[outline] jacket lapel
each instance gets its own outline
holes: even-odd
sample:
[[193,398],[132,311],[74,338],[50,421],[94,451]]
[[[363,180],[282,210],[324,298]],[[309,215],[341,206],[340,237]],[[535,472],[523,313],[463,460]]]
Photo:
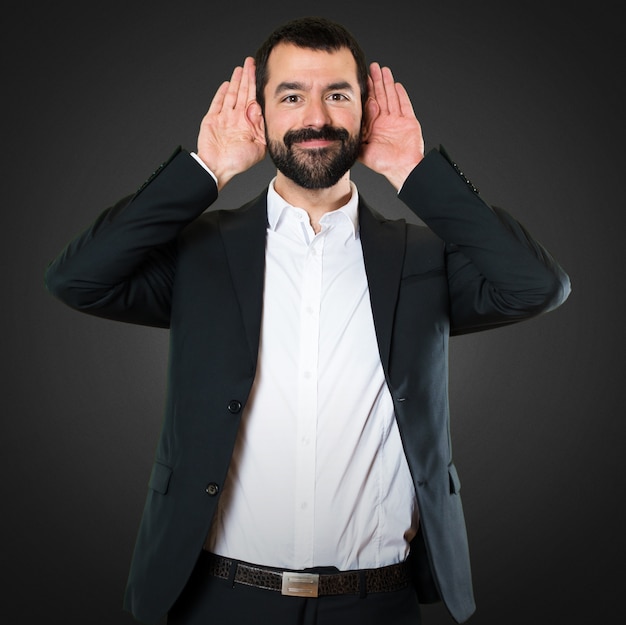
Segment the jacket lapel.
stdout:
[[395,311],[403,265],[406,241],[406,226],[404,221],[399,220],[389,221],[374,213],[363,200],[359,202],[359,221],[365,268],[369,287],[371,305],[381,360],[385,373],[389,373],[389,359]]
[[263,303],[267,215],[267,193],[266,191],[240,209],[224,211],[220,214],[220,230],[224,244],[233,284],[239,303],[252,360],[256,364],[258,354]]

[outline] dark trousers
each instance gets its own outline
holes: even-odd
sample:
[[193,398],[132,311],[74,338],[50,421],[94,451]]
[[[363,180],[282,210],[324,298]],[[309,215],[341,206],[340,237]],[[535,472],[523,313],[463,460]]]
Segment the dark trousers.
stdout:
[[391,592],[373,593],[363,595],[340,595],[311,598],[284,596],[279,592],[233,583],[228,580],[212,576],[207,571],[207,560],[201,557],[185,589],[168,615],[167,625],[388,625],[420,625],[420,609],[413,587]]

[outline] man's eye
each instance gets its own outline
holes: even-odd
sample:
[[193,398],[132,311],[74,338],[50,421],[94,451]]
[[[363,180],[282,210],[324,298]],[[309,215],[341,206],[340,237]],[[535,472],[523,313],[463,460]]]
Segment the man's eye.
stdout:
[[293,103],[297,103],[299,100],[299,96],[295,95],[287,95],[283,100],[284,102]]
[[330,94],[329,98],[334,101],[344,101],[348,99],[346,95],[341,93],[332,93],[334,94]]

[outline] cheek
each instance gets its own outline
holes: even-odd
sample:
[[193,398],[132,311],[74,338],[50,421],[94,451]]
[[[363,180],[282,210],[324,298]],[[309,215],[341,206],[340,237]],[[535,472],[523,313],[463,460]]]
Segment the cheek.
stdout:
[[286,132],[291,128],[285,124],[285,118],[281,119],[279,124],[275,121],[269,120],[266,117],[264,127],[265,125],[265,134],[268,139],[275,141],[282,141]]
[[282,137],[287,130],[300,127],[301,121],[300,116],[294,111],[286,110],[268,109],[266,108],[264,115],[264,121],[266,132],[275,137],[280,135]]
[[349,131],[351,135],[354,135],[360,133],[362,126],[362,116],[360,112],[357,113],[353,112],[343,111],[333,117],[333,125],[342,127]]

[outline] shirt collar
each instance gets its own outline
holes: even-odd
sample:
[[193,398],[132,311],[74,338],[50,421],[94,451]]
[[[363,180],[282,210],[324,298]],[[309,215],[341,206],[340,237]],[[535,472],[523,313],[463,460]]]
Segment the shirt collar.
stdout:
[[[299,208],[290,204],[277,193],[274,185],[276,178],[272,178],[268,188],[267,203],[267,208],[268,224],[270,229],[275,231],[279,224],[282,217],[286,210],[290,209]],[[358,191],[356,185],[350,180],[351,192],[351,196],[347,203],[343,206],[323,216],[320,221],[322,224],[333,219],[338,219],[332,215],[343,215],[350,225],[352,229],[352,235],[356,238],[358,234]]]

